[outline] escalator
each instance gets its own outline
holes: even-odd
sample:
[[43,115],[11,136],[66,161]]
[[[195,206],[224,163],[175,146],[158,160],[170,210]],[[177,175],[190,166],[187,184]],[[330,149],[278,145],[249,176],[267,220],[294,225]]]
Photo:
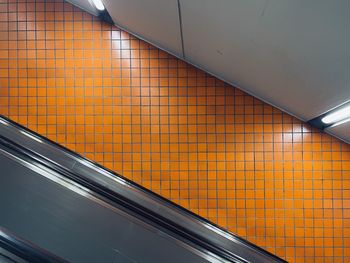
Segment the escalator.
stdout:
[[202,218],[132,182],[21,126],[4,117],[0,118],[0,262],[173,262],[285,262],[285,261],[246,241],[221,229]]

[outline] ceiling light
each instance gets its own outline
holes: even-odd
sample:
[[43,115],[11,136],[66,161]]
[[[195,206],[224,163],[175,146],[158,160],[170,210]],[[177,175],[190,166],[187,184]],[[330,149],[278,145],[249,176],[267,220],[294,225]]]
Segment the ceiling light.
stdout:
[[97,9],[101,11],[103,11],[105,8],[101,0],[92,0],[92,1]]
[[331,128],[335,127],[339,125],[346,124],[344,123],[350,122],[350,118],[348,118],[346,119],[333,124],[334,125],[330,126]]
[[321,121],[326,124],[330,124],[334,123],[339,122],[348,118],[350,118],[350,106],[348,106],[343,108],[342,108],[331,113],[322,118],[322,120]]

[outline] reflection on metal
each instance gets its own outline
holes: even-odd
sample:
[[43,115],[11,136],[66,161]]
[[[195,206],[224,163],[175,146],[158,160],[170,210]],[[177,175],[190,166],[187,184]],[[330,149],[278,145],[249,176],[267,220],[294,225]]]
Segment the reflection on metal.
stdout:
[[102,175],[105,176],[114,181],[125,186],[129,186],[128,182],[124,179],[120,177],[116,177],[114,174],[107,171],[95,165],[90,161],[83,159],[78,159],[77,161],[85,166],[90,168]]
[[35,136],[34,136],[29,133],[25,131],[21,131],[21,133],[30,138],[38,142],[42,143],[42,140],[41,140]]
[[[180,240],[174,238],[170,235],[164,232],[162,232],[145,223],[117,208],[97,197],[93,192],[86,188],[78,184],[73,181],[66,178],[57,173],[39,165],[24,160],[0,148],[0,153],[28,168],[35,172],[39,175],[44,177],[88,199],[104,207],[117,213],[122,215],[132,221],[144,227],[153,232],[163,236],[168,239],[170,239],[174,242],[181,246],[206,259],[210,262],[230,262],[226,260],[219,258],[214,254],[207,251],[203,252],[185,243]],[[246,262],[244,261],[236,261],[239,262]]]
[[72,191],[93,201],[101,204],[105,206],[110,209],[113,209],[113,207],[108,205],[92,195],[91,196],[90,190],[89,190],[78,184],[58,174],[53,171],[44,168],[37,164],[35,166],[34,164],[24,160],[24,159],[18,157],[0,148],[0,153],[15,161],[37,173],[38,175],[43,176],[49,179],[54,182],[59,184],[64,187]]
[[8,122],[2,119],[0,119],[0,123],[5,125],[9,125]]

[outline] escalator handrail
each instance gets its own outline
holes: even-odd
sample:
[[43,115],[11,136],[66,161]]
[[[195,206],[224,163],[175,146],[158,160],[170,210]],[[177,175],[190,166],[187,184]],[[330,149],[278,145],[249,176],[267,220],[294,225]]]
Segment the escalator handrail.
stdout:
[[[237,236],[214,224],[192,212],[157,194],[110,170],[62,146],[55,142],[48,139],[5,117],[0,115],[0,129],[2,125],[9,126],[13,131],[18,130],[27,135],[31,135],[27,138],[31,140],[31,144],[37,140],[43,144],[52,147],[70,157],[74,162],[70,170],[70,172],[77,166],[83,164],[95,171],[118,179],[117,183],[121,186],[126,186],[139,193],[148,200],[152,200],[158,204],[162,204],[160,206],[159,212],[163,212],[168,209],[174,211],[168,214],[171,215],[179,215],[182,220],[173,223],[178,226],[178,224],[187,231],[217,247],[224,251],[230,250],[230,246],[237,244],[242,246],[248,250],[260,255],[266,259],[270,259],[270,262],[287,262],[282,259],[263,249]],[[196,224],[201,231],[196,231],[196,229],[186,229],[186,223]],[[225,247],[221,247],[222,243],[217,243],[218,238],[222,238],[224,243],[227,239],[227,243]],[[151,210],[154,209],[151,202],[148,206],[146,205],[142,208]],[[130,195],[125,199],[130,201],[131,203],[135,201],[130,199]],[[210,231],[210,237],[204,235],[206,229],[208,234]],[[51,167],[55,160],[51,160]],[[19,136],[14,133],[10,136]],[[88,179],[85,175],[83,179],[87,180]],[[172,221],[172,218],[165,218],[171,221]],[[215,238],[211,238],[213,232]]]
[[34,263],[67,263],[69,262],[36,245],[28,241],[17,236],[13,233],[2,227],[0,227],[0,248],[1,248],[8,252],[7,256],[11,258],[14,262],[16,259],[10,257],[14,256],[17,257],[27,262]]

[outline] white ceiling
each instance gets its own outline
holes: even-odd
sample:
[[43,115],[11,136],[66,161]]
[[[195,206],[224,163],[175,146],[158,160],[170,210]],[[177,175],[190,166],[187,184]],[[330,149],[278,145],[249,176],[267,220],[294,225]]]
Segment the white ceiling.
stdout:
[[164,49],[173,54],[181,57],[183,52],[182,48],[181,39],[180,22],[178,12],[178,2],[175,0],[103,0],[105,6],[113,20],[117,25],[126,30],[149,42],[150,42],[163,49]]
[[350,0],[215,0],[102,0],[113,20],[116,24],[159,47],[187,61],[261,99],[305,121],[312,119],[350,99]]
[[235,83],[243,89],[291,113],[304,120],[309,120],[340,104],[350,98],[350,0],[269,0],[265,1],[259,0],[182,0],[181,5],[183,28],[183,35],[185,55],[187,60],[200,66],[231,83]]

